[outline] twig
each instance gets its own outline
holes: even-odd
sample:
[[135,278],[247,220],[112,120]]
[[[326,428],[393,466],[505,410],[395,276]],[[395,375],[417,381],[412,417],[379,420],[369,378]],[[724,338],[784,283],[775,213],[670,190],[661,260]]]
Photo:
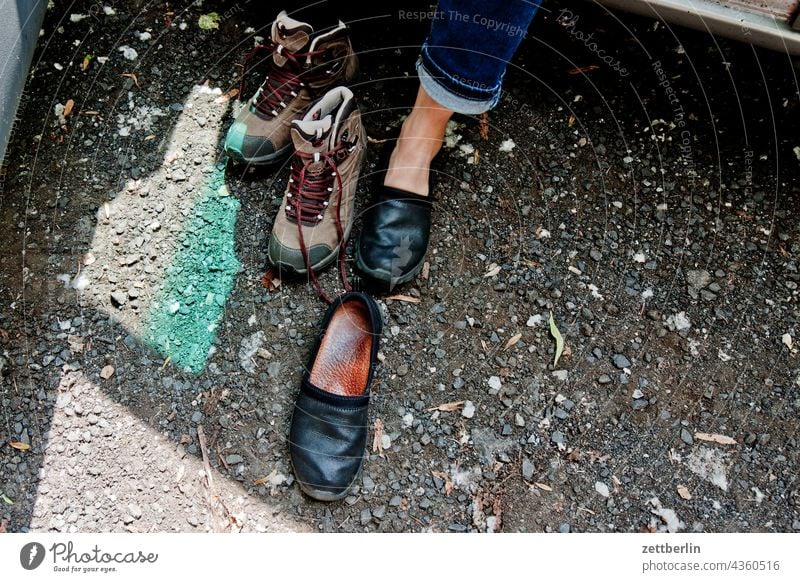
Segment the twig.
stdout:
[[208,457],[208,453],[206,445],[206,441],[203,426],[198,424],[197,430],[198,438],[201,450],[201,452],[204,469],[206,476],[206,484],[209,489],[213,491],[214,487],[213,478]]
[[[198,425],[197,429],[198,439],[200,446],[207,486],[206,495],[206,500],[209,512],[212,517],[212,524],[215,531],[222,532],[228,527],[237,527],[241,528],[236,517],[231,512],[220,495],[215,490],[212,473],[209,461],[208,450],[206,443],[205,434],[202,425]],[[224,526],[219,527],[214,523],[215,505],[218,505],[221,510],[222,516],[225,522]]]

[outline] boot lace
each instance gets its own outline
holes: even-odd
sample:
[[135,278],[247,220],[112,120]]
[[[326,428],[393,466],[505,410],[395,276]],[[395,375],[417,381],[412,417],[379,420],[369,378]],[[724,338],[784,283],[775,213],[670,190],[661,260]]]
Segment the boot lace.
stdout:
[[[252,71],[253,62],[260,54],[269,53],[266,58],[270,60],[269,70],[266,78],[254,95],[253,104],[258,111],[276,116],[287,107],[287,102],[297,96],[300,89],[308,86],[308,84],[332,74],[341,65],[337,62],[331,63],[324,63],[309,69],[305,69],[311,58],[326,53],[326,49],[302,52],[287,51],[283,45],[270,40],[269,44],[256,46],[246,55],[239,90],[239,99],[245,101],[247,79]],[[286,62],[282,67],[275,64],[272,54],[277,54],[286,58]]]
[[[311,279],[319,295],[328,303],[332,303],[332,299],[322,288],[313,269],[303,235],[303,225],[312,226],[322,221],[330,203],[330,199],[336,186],[340,194],[336,199],[335,208],[335,222],[339,247],[338,254],[338,263],[340,275],[346,291],[352,291],[347,275],[345,264],[345,250],[346,242],[341,217],[341,207],[343,187],[337,164],[355,150],[355,142],[343,141],[329,151],[309,153],[299,151],[295,152],[290,174],[285,211],[288,219],[297,224],[300,248]],[[312,172],[308,169],[321,161],[323,165],[322,171]]]

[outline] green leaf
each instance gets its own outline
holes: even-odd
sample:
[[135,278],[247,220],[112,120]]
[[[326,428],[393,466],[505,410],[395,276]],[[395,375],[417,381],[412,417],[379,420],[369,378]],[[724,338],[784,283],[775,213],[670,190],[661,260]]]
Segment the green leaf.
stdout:
[[201,15],[198,22],[199,28],[203,30],[214,30],[219,28],[220,15],[216,12],[212,12],[207,14]]
[[557,364],[559,359],[562,354],[564,346],[564,341],[562,336],[555,322],[553,315],[551,310],[549,320],[549,326],[551,335],[555,338],[556,342],[556,348],[554,360],[553,364],[554,368]]
[[3,493],[0,497],[1,500],[8,505],[12,505],[14,504],[13,500],[12,500],[4,494]]

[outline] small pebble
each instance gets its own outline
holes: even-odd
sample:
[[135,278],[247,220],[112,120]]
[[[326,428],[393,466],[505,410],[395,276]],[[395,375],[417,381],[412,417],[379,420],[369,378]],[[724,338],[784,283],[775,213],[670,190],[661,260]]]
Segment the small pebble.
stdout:
[[474,417],[476,411],[475,406],[473,402],[468,400],[469,401],[465,401],[461,414],[465,418],[469,419]]
[[685,428],[681,428],[680,436],[683,442],[689,445],[692,445],[694,441],[692,434]]
[[613,362],[616,367],[620,369],[629,368],[631,365],[631,363],[627,357],[621,354],[615,354],[613,357]]
[[535,471],[535,467],[528,457],[523,457],[522,466],[522,475],[527,481],[531,481],[533,479]]

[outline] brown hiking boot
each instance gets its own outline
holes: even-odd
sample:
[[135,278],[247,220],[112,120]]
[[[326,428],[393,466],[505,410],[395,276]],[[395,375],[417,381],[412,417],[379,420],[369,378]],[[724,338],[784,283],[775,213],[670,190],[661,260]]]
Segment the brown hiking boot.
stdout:
[[291,136],[295,149],[288,186],[284,195],[282,207],[275,220],[268,248],[268,259],[275,268],[301,274],[309,274],[316,285],[315,272],[330,264],[339,253],[343,261],[345,244],[354,220],[354,202],[357,183],[366,148],[367,138],[353,94],[347,87],[337,87],[331,90],[312,106],[302,120],[292,122]]
[[249,61],[265,52],[271,53],[266,57],[268,69],[267,77],[252,97],[246,102],[228,131],[225,142],[225,149],[233,160],[253,164],[268,164],[275,163],[291,153],[292,143],[290,132],[292,121],[302,118],[312,102],[333,86],[349,82],[357,73],[357,58],[351,46],[348,28],[342,23],[332,30],[315,35],[311,25],[292,19],[282,10],[271,28],[271,45],[256,47],[246,58],[239,98],[246,99],[244,82],[247,75]]

